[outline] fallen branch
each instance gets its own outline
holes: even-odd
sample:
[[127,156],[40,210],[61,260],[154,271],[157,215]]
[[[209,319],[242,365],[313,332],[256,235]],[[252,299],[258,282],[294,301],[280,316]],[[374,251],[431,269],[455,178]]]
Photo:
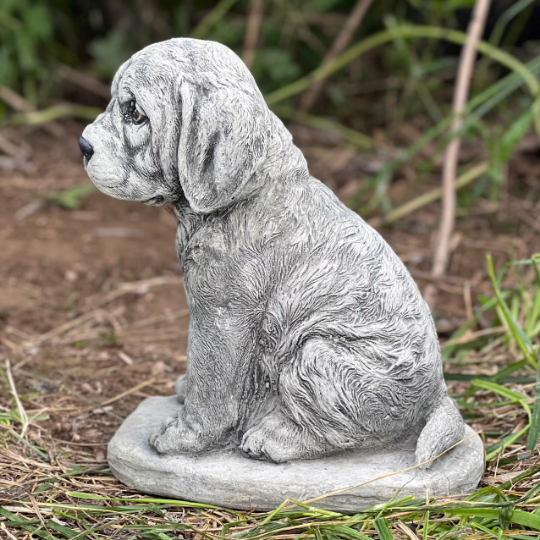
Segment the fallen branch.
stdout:
[[255,56],[261,22],[262,20],[264,5],[264,0],[250,0],[250,5],[246,32],[244,44],[244,48],[242,58],[247,67],[251,68]]
[[27,158],[31,154],[28,150],[21,147],[17,145],[8,138],[4,133],[0,132],[0,150],[9,156],[13,158],[23,160]]
[[[448,264],[451,238],[454,229],[456,200],[455,191],[455,182],[461,141],[461,137],[454,137],[446,151],[443,167],[443,205],[439,232],[432,272],[434,278],[444,275]],[[477,0],[467,32],[469,38],[462,49],[456,86],[454,95],[453,112],[456,116],[450,129],[452,133],[459,131],[463,122],[461,114],[466,105],[477,52],[477,45],[482,35],[489,10],[491,0]],[[431,308],[435,302],[436,288],[430,283],[424,290],[424,298]]]
[[[322,61],[323,66],[333,61],[349,44],[354,34],[361,23],[367,11],[374,0],[358,0],[341,31],[334,41],[330,49]],[[313,105],[322,91],[325,83],[324,79],[315,82],[311,88],[305,93],[300,102],[300,112],[307,112]]]
[[27,101],[21,96],[6,86],[0,85],[0,99],[6,103],[10,107],[14,110],[20,112],[32,112],[36,109]]
[[179,285],[183,283],[182,277],[178,276],[159,276],[138,281],[121,283],[118,288],[103,295],[102,294],[88,298],[88,304],[94,307],[101,307],[126,294],[135,294],[142,295],[147,293],[151,287],[166,285]]
[[[176,285],[182,283],[182,278],[178,276],[159,276],[149,279],[132,282],[121,283],[118,288],[105,294],[91,299],[90,304],[93,309],[79,316],[72,320],[62,324],[45,333],[38,336],[34,336],[19,345],[11,342],[4,337],[2,339],[9,348],[15,351],[41,346],[47,342],[52,341],[56,342],[61,341],[60,337],[90,322],[104,314],[102,307],[126,294],[135,294],[142,295],[147,293],[151,287],[173,284]],[[188,310],[181,310],[169,316],[172,318],[179,318],[188,315]],[[151,324],[158,318],[154,318],[139,322],[145,324]],[[73,342],[81,339],[68,338],[67,342]],[[98,337],[91,333],[91,338]]]
[[74,69],[66,65],[62,65],[58,67],[58,71],[64,79],[94,94],[107,100],[111,99],[111,94],[110,87],[93,75]]

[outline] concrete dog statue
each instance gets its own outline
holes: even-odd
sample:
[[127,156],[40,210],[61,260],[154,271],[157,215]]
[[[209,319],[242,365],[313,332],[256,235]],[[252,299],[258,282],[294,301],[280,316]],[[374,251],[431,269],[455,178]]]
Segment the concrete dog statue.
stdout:
[[305,159],[281,121],[269,110],[248,69],[230,49],[217,43],[190,39],[174,39],[146,47],[119,68],[112,85],[112,98],[105,112],[85,129],[80,144],[87,173],[100,191],[117,198],[157,206],[172,202],[177,219],[176,249],[182,266],[190,316],[187,377],[178,384],[183,409],[151,435],[150,443],[160,454],[193,454],[225,447],[239,448],[246,456],[277,462],[315,458],[353,448],[389,448],[416,434],[416,459],[419,464],[430,460],[460,440],[465,430],[463,421],[444,384],[438,340],[430,312],[406,268],[383,239],[318,180],[310,176]]

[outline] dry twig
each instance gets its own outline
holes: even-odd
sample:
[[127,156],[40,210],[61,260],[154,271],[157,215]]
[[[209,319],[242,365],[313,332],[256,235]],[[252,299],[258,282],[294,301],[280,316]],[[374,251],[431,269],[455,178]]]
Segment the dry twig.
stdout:
[[25,149],[19,146],[9,139],[4,133],[0,132],[0,150],[7,155],[17,159],[25,159],[28,157],[29,153],[28,149]]
[[251,0],[247,24],[243,53],[242,57],[244,62],[248,68],[251,68],[255,56],[260,26],[262,19],[264,7],[264,0]]
[[[372,218],[368,222],[371,226],[376,228],[385,224],[389,224],[399,220],[423,207],[428,204],[437,200],[443,197],[444,193],[443,189],[439,187],[422,194],[415,198],[394,209],[382,218],[378,217]],[[469,184],[487,171],[490,164],[486,161],[482,161],[461,175],[454,183],[453,188],[455,190],[461,189]],[[443,276],[433,276],[439,278]]]
[[[29,114],[36,112],[36,108],[21,96],[6,86],[0,85],[0,99],[17,112]],[[44,125],[43,128],[55,137],[59,137],[64,134],[64,128],[56,122],[51,121]]]
[[[342,52],[343,52],[350,42],[355,32],[361,23],[373,0],[358,0],[343,28],[334,41],[331,48],[323,59],[322,66],[326,65],[336,58]],[[322,79],[315,82],[307,92],[303,96],[300,103],[300,112],[307,112],[314,104],[321,92],[326,81]]]
[[21,438],[24,438],[29,425],[29,420],[27,414],[23,405],[19,397],[13,377],[11,371],[11,367],[10,362],[7,358],[5,362],[6,375],[10,388],[10,390],[15,400],[19,414],[19,418],[22,425]]
[[72,68],[66,65],[63,65],[58,68],[59,73],[68,81],[91,92],[96,95],[109,101],[111,94],[109,86],[100,81],[95,75],[89,74]]
[[[434,279],[444,275],[448,263],[451,237],[454,228],[456,199],[455,190],[455,182],[461,139],[460,137],[454,137],[446,151],[443,167],[443,205],[437,246],[434,258],[432,273]],[[468,40],[464,46],[461,53],[457,81],[454,94],[453,111],[455,118],[451,127],[451,132],[456,133],[461,127],[463,120],[460,114],[466,105],[476,57],[476,47],[482,35],[490,5],[492,0],[477,0],[468,29]],[[432,285],[428,285],[424,292],[424,298],[431,308],[435,302],[436,288]]]

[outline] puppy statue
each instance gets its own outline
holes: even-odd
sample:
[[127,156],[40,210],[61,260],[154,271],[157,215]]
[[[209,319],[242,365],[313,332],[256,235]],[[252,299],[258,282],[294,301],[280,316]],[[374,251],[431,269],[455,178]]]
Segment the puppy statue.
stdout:
[[177,384],[182,409],[150,437],[150,443],[160,454],[195,454],[233,446],[249,457],[276,462],[317,458],[349,449],[389,448],[416,433],[416,461],[424,464],[462,439],[465,425],[456,406],[446,392],[437,336],[430,312],[406,268],[385,241],[355,213],[344,206],[326,186],[310,175],[305,159],[281,121],[268,108],[249,70],[231,50],[217,43],[190,39],[174,39],[146,47],[119,68],[112,85],[112,98],[105,112],[84,130],[80,143],[88,176],[101,191],[116,198],[156,206],[173,203],[177,220],[176,248],[182,267],[190,316],[187,376]]

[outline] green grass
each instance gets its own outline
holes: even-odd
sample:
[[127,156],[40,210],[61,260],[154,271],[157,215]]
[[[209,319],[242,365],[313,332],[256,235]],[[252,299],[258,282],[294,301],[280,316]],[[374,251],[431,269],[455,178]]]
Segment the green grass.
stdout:
[[[497,487],[485,487],[460,501],[415,500],[411,497],[403,497],[352,515],[319,510],[291,500],[272,513],[252,513],[234,512],[214,506],[152,497],[106,497],[95,494],[65,491],[62,495],[71,502],[35,501],[48,495],[52,499],[58,498],[58,491],[62,486],[62,479],[48,477],[34,488],[34,502],[24,497],[16,502],[29,510],[24,514],[2,507],[0,511],[5,527],[18,533],[25,531],[42,538],[112,538],[120,532],[133,534],[132,538],[177,538],[178,532],[191,532],[207,538],[292,538],[355,539],[378,538],[382,540],[403,537],[403,530],[413,530],[418,538],[466,538],[475,533],[483,532],[496,538],[517,538],[521,535],[540,530],[540,516],[535,512],[538,505],[540,484],[536,483],[521,495],[516,492],[532,476],[540,472],[540,467],[534,466],[522,472],[511,482],[502,483]],[[63,475],[65,479],[84,479],[85,473],[94,478],[107,474],[107,470],[89,471],[80,468]],[[186,510],[191,519],[183,522],[177,520]],[[208,526],[214,520],[214,526]]]
[[[494,295],[482,298],[483,306],[443,346],[448,379],[466,419],[482,426],[486,439],[486,479],[493,479],[472,494],[444,499],[417,499],[400,492],[390,501],[354,514],[345,514],[318,509],[317,504],[324,496],[307,502],[288,500],[273,511],[263,513],[235,511],[211,505],[140,495],[119,484],[104,464],[66,466],[53,455],[44,443],[37,444],[32,431],[45,416],[27,420],[23,405],[26,395],[12,401],[13,410],[0,413],[4,453],[0,453],[0,465],[13,485],[0,492],[0,525],[16,538],[74,539],[143,538],[166,540],[178,538],[211,538],[282,539],[311,538],[329,540],[400,539],[509,538],[516,539],[540,537],[540,466],[538,462],[539,406],[537,361],[540,327],[540,284],[535,255],[530,259],[507,263],[497,270],[488,256],[488,267]],[[497,373],[487,377],[473,374],[455,383],[456,368],[478,364],[474,356],[493,349],[494,338],[460,342],[467,332],[471,333],[480,318],[490,317],[492,326],[505,325],[505,333],[498,346],[511,360],[498,365]],[[29,426],[24,436],[19,434],[23,424]],[[9,377],[2,373],[4,384],[9,386]],[[492,480],[508,474],[510,479]],[[518,378],[535,384],[518,383]]]

